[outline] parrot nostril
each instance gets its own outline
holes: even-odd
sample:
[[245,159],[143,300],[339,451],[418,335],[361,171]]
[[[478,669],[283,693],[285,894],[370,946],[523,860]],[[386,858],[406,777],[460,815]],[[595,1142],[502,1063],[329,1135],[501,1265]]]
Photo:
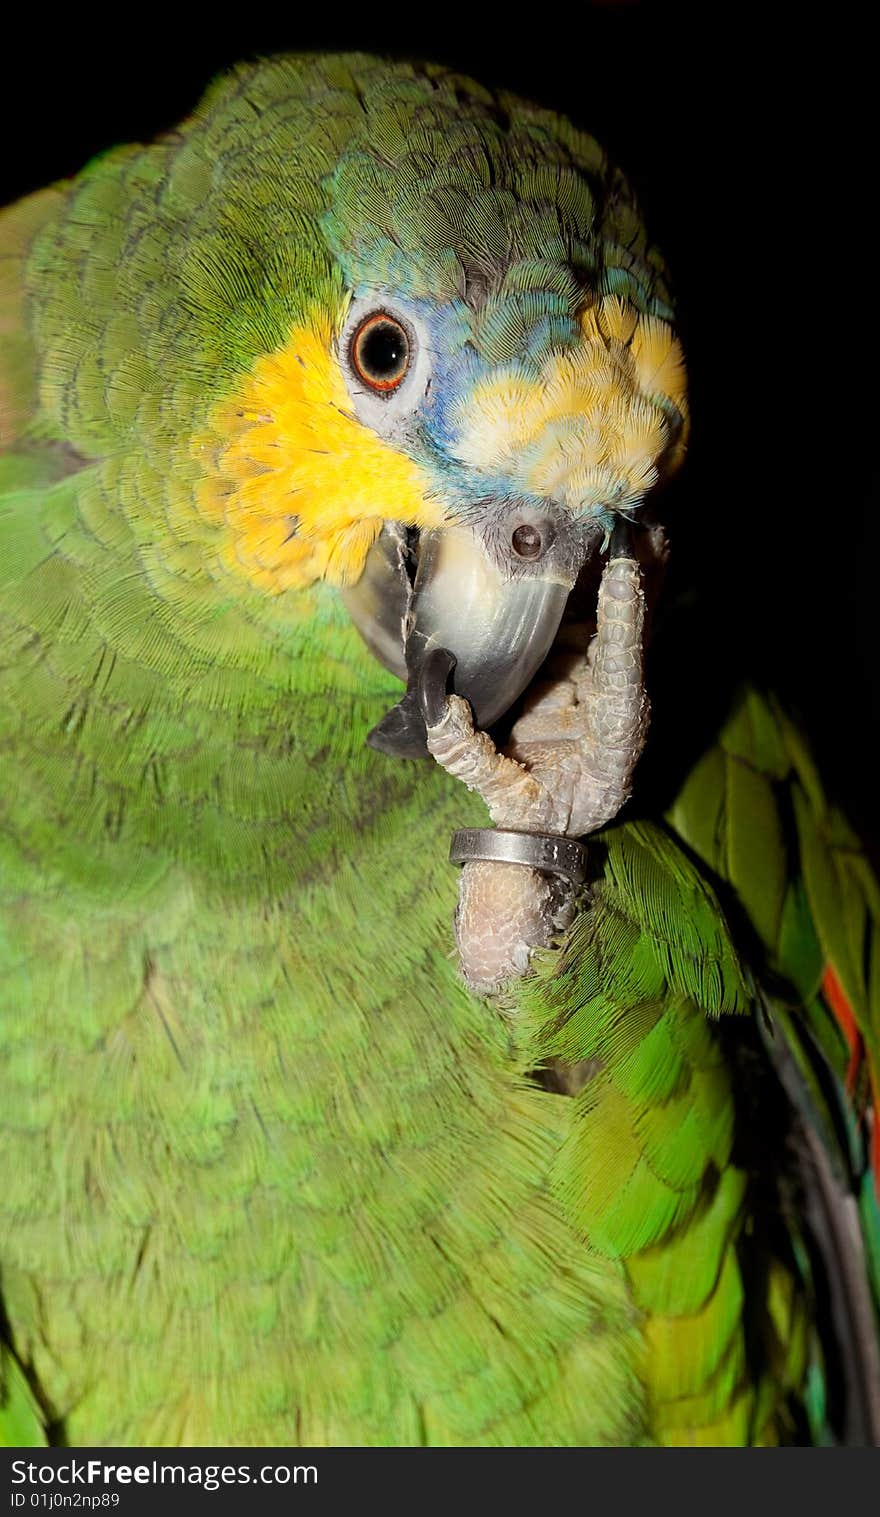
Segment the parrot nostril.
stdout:
[[541,555],[543,545],[541,533],[533,526],[529,524],[522,524],[514,530],[511,541],[514,552],[519,556],[526,559],[534,559]]

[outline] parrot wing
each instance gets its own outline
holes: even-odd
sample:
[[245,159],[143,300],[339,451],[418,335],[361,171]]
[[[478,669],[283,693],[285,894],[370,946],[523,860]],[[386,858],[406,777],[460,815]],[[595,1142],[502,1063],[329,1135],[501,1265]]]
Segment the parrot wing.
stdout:
[[849,1383],[848,1439],[880,1441],[880,1377],[876,1317],[880,1293],[880,1133],[880,887],[865,850],[841,812],[827,801],[807,746],[798,729],[774,701],[749,688],[739,696],[716,741],[693,766],[667,814],[677,836],[710,872],[726,914],[754,972],[764,1012],[758,1020],[768,1055],[795,1111],[802,1208],[811,1234],[814,1273],[823,1276],[830,1330],[838,1343],[841,1372]]

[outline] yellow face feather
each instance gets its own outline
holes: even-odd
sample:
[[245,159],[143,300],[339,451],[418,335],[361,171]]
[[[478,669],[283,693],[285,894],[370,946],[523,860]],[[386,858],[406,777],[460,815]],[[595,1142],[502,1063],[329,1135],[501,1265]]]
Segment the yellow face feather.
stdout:
[[332,325],[320,322],[294,331],[284,348],[260,359],[239,390],[214,411],[208,432],[195,440],[194,448],[205,470],[198,494],[197,505],[208,518],[226,526],[223,555],[227,563],[269,594],[305,586],[322,577],[339,584],[358,579],[368,551],[387,517],[425,529],[444,521],[442,504],[429,498],[428,478],[416,465],[356,419],[332,345]]

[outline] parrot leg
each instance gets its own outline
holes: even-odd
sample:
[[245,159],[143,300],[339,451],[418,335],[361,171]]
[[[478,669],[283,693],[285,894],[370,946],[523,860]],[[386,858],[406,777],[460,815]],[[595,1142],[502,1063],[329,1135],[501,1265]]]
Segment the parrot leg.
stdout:
[[[475,729],[469,704],[458,696],[445,694],[445,679],[453,660],[440,650],[427,662],[421,690],[429,751],[440,765],[482,797],[496,826],[514,831],[582,836],[610,822],[629,798],[633,772],[644,745],[648,723],[648,703],[643,684],[644,598],[639,565],[629,546],[627,524],[615,528],[599,591],[596,634],[588,651],[565,676],[536,691],[512,731],[506,752],[500,752],[487,733]],[[525,972],[533,948],[548,946],[573,915],[576,894],[569,882],[517,864],[479,861],[463,865],[456,932],[464,979],[483,994]]]

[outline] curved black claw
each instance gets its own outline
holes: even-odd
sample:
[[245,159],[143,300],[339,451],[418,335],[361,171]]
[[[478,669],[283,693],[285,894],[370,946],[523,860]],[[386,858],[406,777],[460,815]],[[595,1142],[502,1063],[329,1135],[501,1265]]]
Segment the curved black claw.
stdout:
[[398,758],[429,758],[424,720],[414,687],[410,685],[403,697],[368,734],[366,740],[368,746],[391,757]]
[[372,748],[395,758],[429,758],[425,728],[436,725],[443,717],[446,707],[446,688],[449,677],[456,665],[456,657],[444,648],[434,648],[421,660],[417,674],[411,673],[406,693],[367,736],[366,743]]
[[608,562],[617,559],[635,559],[636,555],[633,546],[633,524],[629,519],[617,514],[610,536],[608,552]]
[[424,658],[419,673],[417,689],[420,708],[427,728],[436,727],[445,715],[447,704],[447,686],[449,678],[456,665],[456,657],[448,650],[442,647],[432,649]]

